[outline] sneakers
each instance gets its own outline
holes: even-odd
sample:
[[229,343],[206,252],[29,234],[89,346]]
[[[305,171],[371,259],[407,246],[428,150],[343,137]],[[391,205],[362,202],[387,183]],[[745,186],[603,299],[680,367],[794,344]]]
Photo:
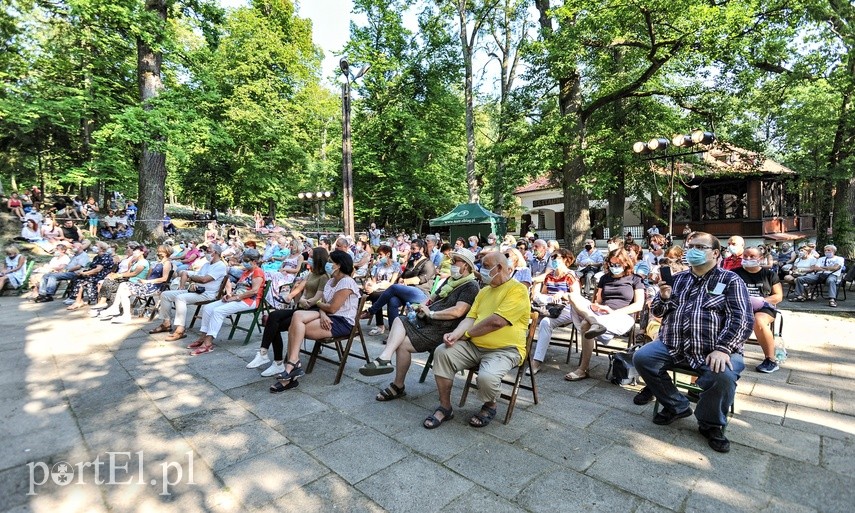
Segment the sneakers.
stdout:
[[709,446],[714,450],[718,452],[725,453],[729,452],[730,448],[730,442],[724,435],[721,427],[715,426],[709,428],[699,427],[699,431],[708,441]]
[[765,358],[764,361],[755,368],[757,372],[766,373],[773,373],[779,369],[779,365],[774,361],[769,358]]
[[679,419],[691,416],[693,412],[690,407],[681,412],[675,412],[672,410],[665,408],[655,415],[653,422],[658,425],[668,425]]
[[259,367],[270,362],[270,359],[266,353],[262,354],[262,350],[258,350],[253,360],[245,366],[248,369],[254,369]]
[[829,302],[829,306],[832,307],[836,307],[838,306],[836,300],[834,299],[830,299]]
[[[284,362],[278,364],[274,362],[266,370],[262,371],[261,376],[268,377],[274,376],[285,372],[285,367]],[[269,361],[269,359],[266,360]]]

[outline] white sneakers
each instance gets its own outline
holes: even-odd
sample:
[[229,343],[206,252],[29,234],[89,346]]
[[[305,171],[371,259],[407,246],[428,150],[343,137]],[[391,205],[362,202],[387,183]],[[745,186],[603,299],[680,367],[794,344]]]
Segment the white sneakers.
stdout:
[[253,360],[248,364],[246,366],[247,369],[254,369],[260,367],[265,364],[270,362],[270,360],[266,353],[262,354],[261,350],[258,350]]
[[261,373],[261,376],[268,377],[274,376],[285,372],[285,366],[284,362],[280,364],[276,364],[275,362],[265,370]]

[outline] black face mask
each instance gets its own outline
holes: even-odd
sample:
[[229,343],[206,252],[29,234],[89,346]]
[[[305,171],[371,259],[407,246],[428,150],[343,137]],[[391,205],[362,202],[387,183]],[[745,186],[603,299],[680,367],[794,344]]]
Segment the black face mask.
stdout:
[[592,248],[592,246],[590,245],[586,245],[584,246],[587,251],[590,251]]
[[411,255],[411,259],[413,260],[417,260],[421,258],[422,257],[422,253],[420,252],[413,252]]

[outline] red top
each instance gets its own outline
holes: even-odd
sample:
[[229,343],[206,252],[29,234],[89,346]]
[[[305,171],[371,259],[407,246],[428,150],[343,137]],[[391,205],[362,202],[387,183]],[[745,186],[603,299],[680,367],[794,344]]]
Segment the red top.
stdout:
[[742,257],[740,256],[732,255],[725,258],[722,262],[721,267],[726,270],[732,270],[737,269],[742,267]]
[[255,298],[250,297],[243,299],[243,302],[250,306],[254,303],[257,304],[261,300],[264,290],[265,272],[259,267],[257,267],[251,271],[245,270],[238,281],[239,286],[242,282],[251,289],[253,280],[257,277],[261,277],[262,281]]
[[22,205],[21,201],[18,199],[9,199],[8,204],[9,208],[14,208],[21,207]]

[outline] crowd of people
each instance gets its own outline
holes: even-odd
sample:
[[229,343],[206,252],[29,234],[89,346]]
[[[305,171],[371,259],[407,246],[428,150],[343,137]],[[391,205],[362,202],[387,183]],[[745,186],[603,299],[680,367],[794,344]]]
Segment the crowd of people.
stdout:
[[[196,307],[201,305],[201,323],[187,347],[194,357],[215,351],[218,334],[228,316],[265,306],[264,327],[257,353],[247,366],[275,379],[269,390],[275,394],[292,388],[305,373],[299,354],[304,341],[348,336],[356,322],[366,322],[371,335],[385,336],[383,351],[358,370],[369,377],[394,373],[394,379],[375,396],[378,402],[406,397],[405,381],[413,353],[432,352],[439,404],[422,424],[431,430],[454,418],[450,394],[455,373],[478,365],[478,394],[483,406],[468,421],[472,427],[485,427],[495,418],[502,377],[527,358],[526,336],[532,311],[539,314],[529,374],[547,371],[547,351],[555,329],[572,325],[580,336],[581,356],[578,367],[563,376],[569,382],[589,379],[594,347],[631,334],[645,343],[634,355],[635,366],[647,386],[633,399],[639,405],[657,398],[663,407],[653,421],[664,425],[693,414],[688,401],[676,389],[666,369],[685,364],[696,371],[701,392],[695,413],[700,431],[713,449],[724,452],[730,448],[724,432],[739,373],[744,372],[743,345],[753,330],[765,357],[755,370],[767,374],[779,369],[771,326],[784,295],[781,283],[791,282],[796,302],[806,299],[810,285],[823,281],[833,299],[845,265],[831,244],[820,257],[809,243],[794,251],[791,245],[746,247],[741,237],[731,237],[724,246],[710,233],[689,232],[682,246],[672,244],[658,233],[649,233],[646,250],[629,237],[612,237],[603,251],[589,238],[576,253],[553,241],[493,234],[443,241],[439,235],[386,237],[373,224],[364,236],[310,239],[298,233],[258,228],[243,238],[236,227],[222,229],[212,220],[201,241],[166,241],[152,250],[132,241],[123,254],[103,240],[92,243],[73,225],[57,227],[49,218],[42,223],[42,242],[51,244],[52,260],[31,273],[32,297],[37,303],[53,301],[60,282],[69,281],[65,302],[69,311],[88,307],[93,318],[116,323],[130,322],[134,300],[159,296],[159,323],[148,332],[176,342],[191,336],[189,325]],[[21,284],[24,259],[15,246],[8,246],[0,283]],[[371,305],[358,315],[359,298],[365,295]]]

